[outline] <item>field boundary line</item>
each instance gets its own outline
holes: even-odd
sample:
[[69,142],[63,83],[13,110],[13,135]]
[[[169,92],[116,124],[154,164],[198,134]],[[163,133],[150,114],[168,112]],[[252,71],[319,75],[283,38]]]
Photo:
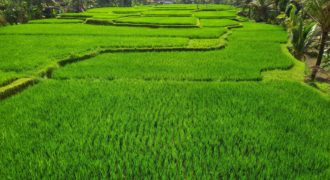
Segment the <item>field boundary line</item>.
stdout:
[[63,77],[59,77],[61,78],[53,78],[51,79],[61,81],[70,80],[95,80],[107,81],[126,80],[132,80],[132,81],[136,80],[149,82],[150,81],[158,82],[162,81],[181,82],[216,82],[220,83],[229,82],[262,82],[262,78],[256,77],[258,78],[242,79],[226,79],[206,78],[181,78],[176,79],[166,78],[117,78],[113,77],[101,78],[87,78],[81,77],[83,78],[77,77],[69,78]]
[[167,25],[157,24],[136,23],[128,23],[116,22],[116,20],[97,19],[94,18],[87,18],[84,23],[86,24],[97,25],[114,26],[123,26],[136,27],[140,27],[157,28],[199,28],[198,24],[197,23],[197,19],[195,25],[187,25],[171,24]]
[[14,95],[20,92],[38,82],[36,79],[37,78],[20,78],[13,81],[13,82],[5,86],[1,87],[0,88],[0,100],[2,100]]

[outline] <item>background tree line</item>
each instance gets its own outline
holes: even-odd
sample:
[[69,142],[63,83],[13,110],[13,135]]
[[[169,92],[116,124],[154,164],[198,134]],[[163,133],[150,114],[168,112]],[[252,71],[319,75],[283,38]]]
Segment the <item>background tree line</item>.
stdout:
[[[26,23],[30,19],[50,18],[55,16],[60,13],[67,12],[81,12],[87,9],[97,7],[129,7],[131,6],[149,4],[155,2],[154,0],[0,0],[0,25],[11,24]],[[236,4],[240,3],[234,3],[229,0],[173,0],[173,3],[180,3],[185,4],[198,3],[202,4],[211,3],[220,4],[218,3]]]
[[26,23],[30,19],[50,18],[55,16],[60,13],[67,12],[81,12],[87,9],[95,7],[118,6],[132,6],[132,0],[0,0],[0,25],[3,25],[7,23],[10,24]]

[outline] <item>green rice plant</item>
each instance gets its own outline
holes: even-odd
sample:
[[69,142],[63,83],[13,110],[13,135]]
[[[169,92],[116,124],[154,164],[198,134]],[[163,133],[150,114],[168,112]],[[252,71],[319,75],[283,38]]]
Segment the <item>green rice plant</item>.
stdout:
[[[113,10],[117,10],[120,8],[114,7],[105,7],[103,8],[95,8],[89,9],[85,12],[90,13],[94,13],[92,14],[96,13],[94,14],[101,13],[105,14],[109,13],[112,13]],[[129,8],[122,8],[127,10]]]
[[220,4],[205,4],[203,5],[198,5],[199,9],[197,10],[202,11],[223,11],[232,10],[236,9],[234,7],[230,5]]
[[229,11],[198,11],[194,13],[194,16],[202,19],[220,19],[218,18],[232,19],[236,18],[237,11],[235,10],[231,10]]
[[239,22],[229,19],[201,19],[200,22],[202,27],[222,27],[235,26],[239,26],[240,24]]
[[237,29],[235,29],[233,34],[235,34],[234,36],[230,37],[229,36],[230,41],[247,41],[251,42],[256,41],[267,42],[271,42],[286,43],[287,41],[287,34],[285,31],[281,30],[262,30],[252,31],[246,30],[248,31]]
[[126,10],[113,10],[112,13],[117,14],[133,14],[138,15],[143,11],[139,10],[136,10],[128,9]]
[[[292,58],[283,52],[280,43],[288,39],[285,31],[278,27],[264,24],[257,24],[253,26],[249,25],[241,29],[235,29],[228,39],[229,41],[227,46],[224,50],[205,52],[174,52],[150,53],[112,54],[99,56],[84,62],[70,65],[55,72],[54,77],[59,79],[72,78],[97,78],[106,79],[121,78],[150,79],[195,80],[218,80],[222,81],[231,80],[237,81],[244,80],[262,80],[261,72],[266,70],[279,69],[288,69],[293,66]],[[215,41],[191,40],[189,46],[192,47],[203,46],[205,42],[207,45],[214,45]]]
[[294,63],[294,66],[288,70],[282,71],[284,70],[279,69],[270,71],[266,71],[262,73],[263,79],[263,81],[282,80],[291,81],[301,82],[304,82],[305,78],[305,73],[306,75],[305,68],[305,63],[304,63],[299,60],[295,59],[295,58],[290,52],[287,45],[283,43],[282,48],[282,52],[286,54],[287,54],[288,57],[292,57],[291,58]]
[[29,24],[68,24],[79,23],[83,23],[83,20],[77,19],[41,19],[39,20],[31,20],[30,19]]
[[330,101],[311,88],[299,83],[280,82],[276,81],[267,83],[245,82],[212,83],[198,82],[178,82],[112,81],[102,81],[78,80],[62,81],[46,80],[14,97],[0,102],[0,127],[1,147],[0,176],[21,179],[26,177],[51,179],[56,178],[64,178],[73,179],[78,177],[114,179],[119,178],[135,179],[142,177],[150,179],[170,178],[204,179],[228,179],[232,177],[253,179],[276,178],[290,179],[294,178],[325,179],[329,176],[330,156],[328,152],[330,147],[330,116],[328,112]]
[[132,16],[130,15],[125,15],[111,14],[93,14],[93,18],[96,19],[115,19],[123,17]]
[[186,11],[180,10],[182,11],[178,10],[166,10],[168,11],[160,10],[149,10],[151,11],[147,11],[143,12],[142,16],[149,16],[153,17],[151,16],[160,17],[190,17],[192,16],[192,12],[190,11],[184,10]]
[[[175,4],[128,7],[95,8],[82,13],[64,14],[63,19],[52,19],[33,21],[29,24],[3,27],[0,31],[0,179],[106,179],[314,179],[329,179],[330,175],[330,120],[330,97],[315,89],[303,84],[303,64],[296,61],[289,53],[284,44],[287,40],[287,34],[281,27],[250,22],[235,15],[238,9],[228,5]],[[126,19],[134,21],[125,23],[167,25],[172,27],[179,23],[196,23],[196,17],[201,19],[198,28],[161,28],[100,26],[77,23],[79,19],[112,24],[114,20]],[[186,15],[193,11],[194,17],[172,17]],[[39,84],[21,91],[38,80]],[[210,50],[225,44],[225,49]],[[328,86],[321,86],[322,91],[328,91]],[[241,28],[229,28],[238,24],[242,24]]]
[[34,74],[36,70],[47,66],[53,62],[56,62],[71,55],[78,55],[82,53],[104,48],[121,48],[126,47],[126,48],[149,47],[186,47],[188,43],[188,38],[179,38],[141,37],[124,37],[102,36],[65,36],[31,35],[27,36],[23,35],[7,35],[1,37],[3,44],[0,45],[0,72],[4,71],[7,72],[16,72],[14,73],[6,73],[0,77],[0,84],[7,81],[9,79],[23,75],[29,75]]
[[266,42],[256,41],[254,44],[249,41],[229,41],[227,47],[222,50],[203,52],[161,52],[139,53],[126,53],[104,54],[83,62],[69,65],[56,71],[53,77],[61,79],[72,78],[79,78],[124,79],[130,78],[137,79],[178,80],[188,80],[195,81],[199,80],[208,81],[224,81],[261,80],[261,71],[271,69],[289,69],[293,64],[292,59],[282,52],[280,44],[271,42]]
[[280,30],[285,31],[285,29],[281,26],[272,25],[264,23],[245,22],[241,22],[241,24],[245,27],[239,30],[249,31],[253,31],[266,30],[271,30],[269,31],[276,30]]
[[9,83],[13,80],[14,80],[20,76],[15,72],[13,71],[5,72],[0,70],[0,87],[3,86],[7,85]]
[[225,40],[221,38],[217,38],[219,39],[190,39],[189,42],[188,47],[191,48],[209,48],[216,47],[225,46]]
[[115,11],[119,12],[140,12],[145,11],[151,9],[152,9],[152,7],[146,6],[136,6],[134,7],[111,7],[95,8],[89,9],[82,13],[99,14],[111,14]]
[[134,37],[138,36],[151,37],[177,37],[200,38],[217,38],[224,34],[227,30],[224,28],[159,28],[133,27],[126,27],[104,26],[99,26],[83,24],[24,24],[26,25],[8,26],[0,29],[0,36],[3,35],[13,34],[30,35],[74,35],[78,36],[85,35],[104,36],[102,35],[111,36],[127,36]]
[[[59,17],[59,19],[77,19],[84,20],[89,18],[106,19],[114,19],[122,17],[130,16],[134,16],[134,14],[115,14],[111,12],[107,13],[93,13],[86,11],[88,12],[78,13],[69,13],[61,14]],[[135,14],[135,16],[138,15],[140,14]]]
[[265,24],[254,23],[246,22],[242,22],[244,28],[241,28],[233,29],[233,36],[229,36],[229,41],[249,41],[250,43],[255,41],[266,42],[271,42],[286,43],[288,39],[288,37],[287,33],[284,29],[283,27]]
[[163,4],[161,5],[156,5],[152,8],[154,9],[161,10],[194,10],[198,7],[196,5],[190,4]]
[[122,18],[114,20],[117,23],[124,23],[143,24],[149,24],[166,25],[196,25],[196,18],[190,17],[165,17],[167,18],[161,17],[124,17],[126,18]]
[[62,14],[61,14],[59,18],[68,19],[84,19],[93,17],[94,16],[90,14],[78,13],[64,13]]

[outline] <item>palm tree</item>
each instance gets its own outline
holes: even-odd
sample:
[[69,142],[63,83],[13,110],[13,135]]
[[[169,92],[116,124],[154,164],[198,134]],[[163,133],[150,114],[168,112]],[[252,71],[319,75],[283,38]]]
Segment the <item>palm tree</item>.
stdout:
[[328,38],[328,34],[330,31],[330,1],[328,0],[304,0],[305,9],[304,9],[309,16],[318,24],[321,29],[322,32],[320,44],[319,51],[316,64],[312,71],[311,78],[311,80],[314,80],[317,74],[319,68],[321,64],[327,39]]
[[256,21],[267,21],[268,19],[268,12],[273,4],[273,1],[271,0],[254,0],[250,3],[250,7],[254,12],[254,17]]
[[286,20],[286,24],[291,36],[291,44],[293,48],[293,53],[296,58],[301,60],[304,56],[304,54],[312,41],[311,41],[317,31],[317,25],[314,24],[316,23],[306,24],[304,21],[304,16],[302,11],[297,12],[297,8],[293,3],[289,6],[291,7],[290,14],[289,18]]

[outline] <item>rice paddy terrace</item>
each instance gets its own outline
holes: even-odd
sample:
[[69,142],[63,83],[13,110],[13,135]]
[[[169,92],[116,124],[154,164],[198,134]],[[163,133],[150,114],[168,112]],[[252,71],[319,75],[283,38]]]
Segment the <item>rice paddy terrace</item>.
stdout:
[[281,27],[251,22],[236,15],[238,10],[233,7],[225,5],[178,5],[158,5],[126,8],[95,8],[82,13],[66,13],[55,19],[36,20],[24,25],[8,26],[0,29],[0,179],[81,179],[100,178],[123,179],[176,179],[279,178],[330,179],[330,96],[303,83],[304,75],[304,64],[294,59],[286,49],[287,32]]

